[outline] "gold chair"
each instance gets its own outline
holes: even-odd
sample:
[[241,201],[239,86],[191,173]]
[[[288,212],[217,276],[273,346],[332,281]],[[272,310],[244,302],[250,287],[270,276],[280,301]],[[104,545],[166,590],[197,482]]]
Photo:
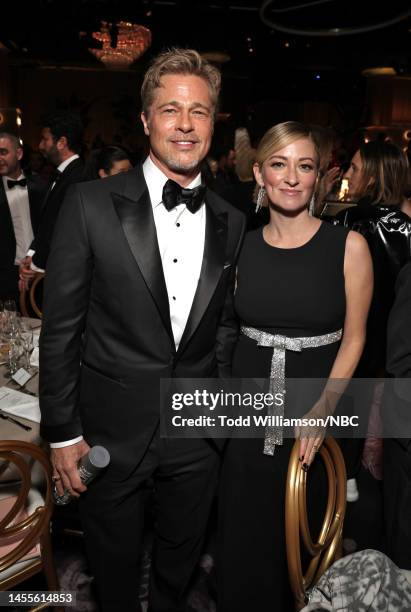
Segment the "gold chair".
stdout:
[[[11,440],[0,440],[0,460],[17,468],[20,478],[13,482],[3,483],[0,487],[0,591],[9,590],[42,570],[45,575],[49,591],[60,591],[53,560],[50,532],[50,523],[53,506],[52,495],[51,465],[46,454],[40,447],[27,442]],[[32,487],[31,473],[33,459],[40,465],[45,475],[45,492]],[[46,602],[32,608],[32,612],[49,607]],[[63,607],[57,607],[58,611],[63,612]]]
[[20,305],[20,309],[24,317],[29,317],[33,316],[33,311],[37,317],[42,318],[42,311],[40,307],[37,299],[39,288],[39,284],[43,281],[45,274],[40,272],[37,272],[28,290],[24,289],[20,292],[19,301]]
[[[289,463],[286,488],[286,516],[285,520],[287,560],[290,584],[294,595],[296,612],[300,610],[307,604],[307,590],[315,585],[322,575],[334,561],[341,556],[341,542],[346,503],[346,473],[344,460],[340,448],[334,439],[330,437],[325,439],[317,455],[316,461],[321,459],[324,463],[327,475],[328,485],[328,492],[327,505],[323,522],[317,541],[313,541],[310,531],[307,510],[306,490],[307,484],[307,474],[303,469],[298,457],[299,453],[299,440],[294,444]],[[311,559],[304,575],[301,560],[301,547],[303,543]]]

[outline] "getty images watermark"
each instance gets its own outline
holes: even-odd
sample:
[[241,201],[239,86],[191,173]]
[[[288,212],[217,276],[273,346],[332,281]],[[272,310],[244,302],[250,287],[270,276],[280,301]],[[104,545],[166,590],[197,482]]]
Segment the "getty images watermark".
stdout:
[[160,432],[163,437],[199,437],[222,438],[230,437],[263,438],[267,427],[281,428],[283,438],[295,438],[298,428],[305,428],[309,435],[317,435],[318,429],[326,430],[326,434],[342,438],[352,437],[363,438],[376,435],[369,426],[370,414],[377,414],[380,422],[378,437],[411,438],[411,388],[405,388],[403,383],[399,386],[391,379],[356,379],[350,380],[306,379],[285,379],[284,389],[279,389],[278,381],[266,379],[167,379],[161,381],[161,397]]
[[[203,414],[196,416],[184,416],[180,414],[171,415],[171,422],[174,427],[184,428],[211,427],[221,427],[234,428],[241,427],[249,428],[253,426],[258,427],[294,427],[327,428],[332,426],[341,427],[359,427],[359,415],[327,415],[323,417],[287,417],[282,414],[240,414],[234,417],[227,414],[218,414],[214,416]],[[278,392],[274,394],[269,392],[264,393],[260,392],[255,393],[245,392],[228,392],[221,389],[217,392],[213,392],[206,389],[195,389],[193,393],[172,392],[171,397],[171,410],[176,411],[181,411],[187,408],[207,409],[213,412],[217,409],[226,408],[250,408],[255,411],[262,411],[269,407],[284,408],[285,402],[285,393]]]

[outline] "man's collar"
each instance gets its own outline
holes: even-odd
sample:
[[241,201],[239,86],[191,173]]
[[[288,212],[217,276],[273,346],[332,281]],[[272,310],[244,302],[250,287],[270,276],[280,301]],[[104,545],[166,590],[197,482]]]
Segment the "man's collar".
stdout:
[[63,172],[70,163],[76,159],[80,158],[78,154],[75,154],[68,158],[58,165],[57,170],[61,172]]
[[[153,208],[157,207],[162,201],[162,196],[163,188],[168,179],[168,177],[155,165],[149,155],[143,164],[143,173],[149,192],[150,198]],[[199,173],[187,187],[191,189],[201,184],[201,173]]]
[[16,178],[11,177],[7,175],[2,177],[4,182],[5,182],[8,180],[17,181],[15,180],[20,180],[26,178],[23,172],[21,171],[20,175]]

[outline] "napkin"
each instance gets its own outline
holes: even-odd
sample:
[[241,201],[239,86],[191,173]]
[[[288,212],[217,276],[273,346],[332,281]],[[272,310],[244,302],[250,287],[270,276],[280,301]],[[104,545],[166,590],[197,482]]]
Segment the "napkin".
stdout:
[[39,348],[37,345],[33,350],[30,357],[30,365],[34,367],[39,367]]
[[16,390],[5,387],[0,387],[0,410],[13,415],[28,419],[35,422],[40,423],[40,418],[41,418],[38,398]]

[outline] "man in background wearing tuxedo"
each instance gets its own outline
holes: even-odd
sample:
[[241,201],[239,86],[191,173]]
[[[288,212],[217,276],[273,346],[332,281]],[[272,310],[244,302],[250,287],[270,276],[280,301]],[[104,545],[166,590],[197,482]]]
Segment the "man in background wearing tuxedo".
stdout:
[[39,149],[47,160],[56,167],[56,171],[50,178],[49,187],[43,205],[38,230],[20,267],[20,276],[23,281],[30,282],[36,272],[45,270],[55,225],[68,187],[72,184],[83,180],[84,164],[80,157],[82,146],[83,128],[81,120],[77,114],[70,111],[56,111],[44,117],[42,124],[41,139],[39,145]]
[[23,149],[17,137],[9,132],[0,132],[0,299],[11,299],[18,300],[19,264],[26,254],[36,232],[42,204],[46,190],[46,185],[41,179],[35,176],[26,176],[22,170],[21,163],[23,155]]
[[385,381],[383,408],[382,414],[384,426],[383,455],[383,487],[384,521],[386,544],[386,554],[401,568],[411,571],[411,530],[410,519],[411,497],[411,261],[402,268],[397,278],[396,287],[396,298],[389,317],[387,331],[387,371],[392,378]]
[[[245,227],[243,215],[201,184],[200,164],[209,150],[220,85],[220,72],[193,50],[174,49],[158,56],[146,74],[142,88],[142,122],[150,143],[150,153],[144,164],[127,173],[74,186],[67,197],[58,221],[47,268],[40,364],[41,432],[52,445],[51,457],[59,494],[67,489],[80,497],[80,506],[89,558],[102,611],[139,611],[137,592],[138,562],[142,540],[144,503],[149,479],[154,481],[157,509],[152,558],[149,604],[150,612],[180,612],[185,610],[187,589],[201,551],[203,537],[215,489],[219,462],[219,447],[210,440],[159,438],[160,382],[162,378],[204,378],[230,374],[232,348],[238,334],[233,309],[235,265]],[[112,456],[108,470],[85,490],[76,470],[77,461],[95,444],[106,446]]]

